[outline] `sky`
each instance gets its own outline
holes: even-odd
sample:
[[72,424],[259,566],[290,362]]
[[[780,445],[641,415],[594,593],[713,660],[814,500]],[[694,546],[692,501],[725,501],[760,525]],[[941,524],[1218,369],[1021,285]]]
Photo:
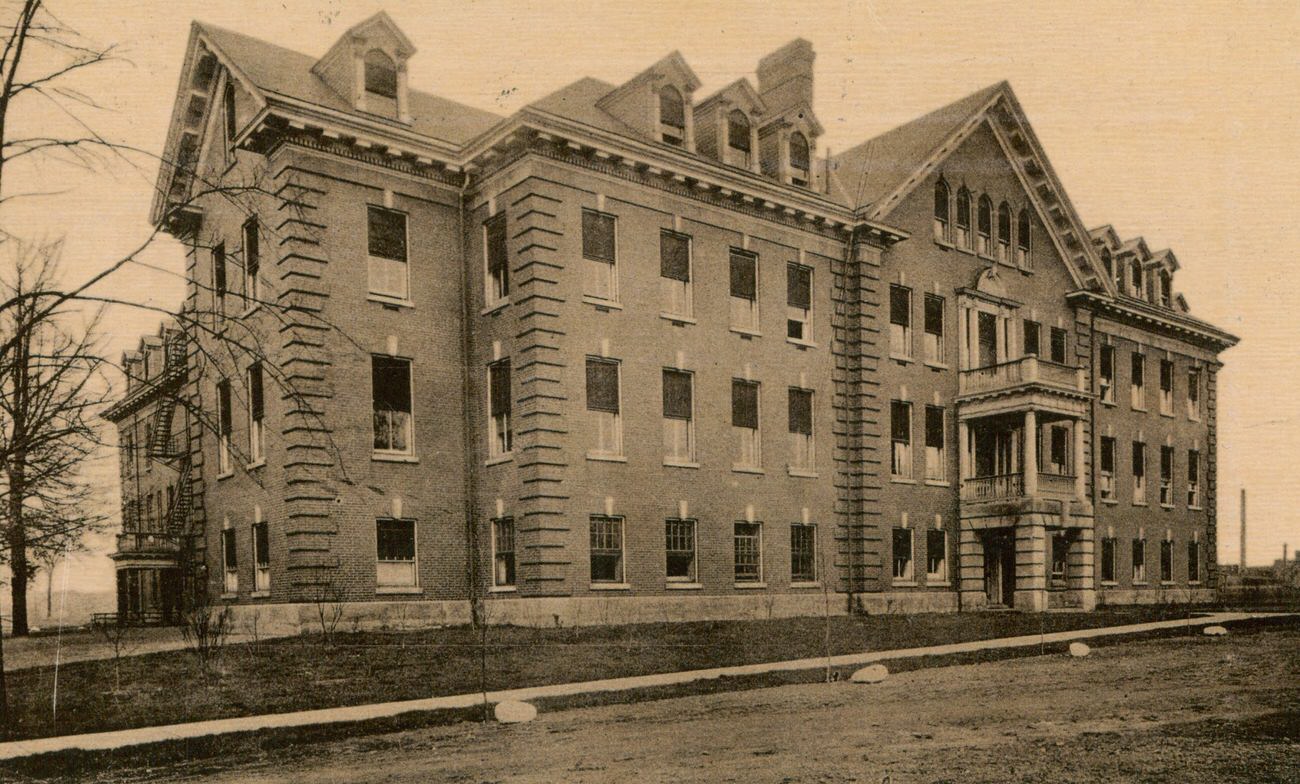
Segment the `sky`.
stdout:
[[[1238,561],[1238,491],[1249,489],[1249,563],[1262,565],[1280,557],[1284,543],[1300,547],[1300,485],[1286,471],[1300,466],[1299,315],[1286,293],[1300,290],[1300,266],[1292,262],[1300,225],[1288,209],[1299,202],[1300,3],[925,2],[586,2],[284,0],[277,2],[49,2],[63,21],[99,45],[115,44],[119,60],[83,73],[74,84],[105,107],[81,116],[99,132],[143,152],[107,157],[91,171],[55,164],[6,170],[5,190],[55,191],[0,207],[0,223],[28,237],[66,238],[64,270],[71,280],[87,276],[149,238],[148,208],[177,86],[191,20],[198,19],[318,56],[348,27],[378,10],[386,10],[420,50],[409,63],[411,86],[502,115],[586,75],[619,84],[673,50],[679,50],[704,82],[699,97],[753,71],[760,57],[799,35],[816,48],[816,111],[826,130],[820,149],[838,151],[1001,79],[1009,80],[1085,225],[1113,224],[1124,238],[1142,234],[1153,249],[1172,247],[1182,265],[1174,283],[1197,315],[1241,337],[1242,343],[1225,354],[1220,381],[1219,558]],[[102,287],[102,292],[150,307],[174,308],[183,294],[183,257],[178,244],[164,237]],[[116,307],[105,339],[113,356],[133,347],[140,334],[157,329],[157,312]],[[72,122],[48,104],[31,102],[16,121],[27,130]],[[79,561],[75,583],[111,585],[112,563],[101,557]],[[116,472],[106,463],[95,472],[106,493],[116,493]]]

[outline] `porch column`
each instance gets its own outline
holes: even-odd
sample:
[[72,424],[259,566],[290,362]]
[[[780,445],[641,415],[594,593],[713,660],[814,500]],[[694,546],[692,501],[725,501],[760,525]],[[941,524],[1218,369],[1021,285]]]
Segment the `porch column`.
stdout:
[[964,420],[959,420],[959,495],[962,483],[965,479],[970,478],[970,464],[971,460],[969,438],[969,428],[968,423]]
[[1030,409],[1025,412],[1024,418],[1023,475],[1023,492],[1026,497],[1034,497],[1037,493],[1038,468],[1037,445],[1038,428],[1035,410]]
[[1086,478],[1084,468],[1084,424],[1082,418],[1073,420],[1073,440],[1075,484],[1076,497],[1081,501],[1086,499]]

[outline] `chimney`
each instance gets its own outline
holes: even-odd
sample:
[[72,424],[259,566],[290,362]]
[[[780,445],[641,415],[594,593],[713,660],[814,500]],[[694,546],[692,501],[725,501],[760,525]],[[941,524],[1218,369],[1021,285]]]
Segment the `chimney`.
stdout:
[[760,59],[757,67],[758,91],[772,116],[778,116],[787,110],[802,104],[813,106],[813,66],[815,55],[811,42],[801,38],[797,38]]

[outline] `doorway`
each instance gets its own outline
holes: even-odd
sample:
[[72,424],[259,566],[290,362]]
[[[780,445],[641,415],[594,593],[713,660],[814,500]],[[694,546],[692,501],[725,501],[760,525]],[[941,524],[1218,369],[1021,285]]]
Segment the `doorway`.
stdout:
[[998,529],[987,532],[984,537],[985,587],[988,605],[992,607],[1013,607],[1015,587],[1015,542],[1013,530],[1008,529]]

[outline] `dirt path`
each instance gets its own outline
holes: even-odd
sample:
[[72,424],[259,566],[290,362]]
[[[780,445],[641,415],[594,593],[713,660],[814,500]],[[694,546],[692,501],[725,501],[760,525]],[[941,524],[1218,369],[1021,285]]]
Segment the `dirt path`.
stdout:
[[1050,657],[902,673],[875,687],[844,684],[798,686],[559,712],[518,727],[463,725],[349,740],[281,752],[222,771],[186,766],[147,774],[142,780],[201,780],[207,782],[625,782],[881,782],[998,782],[1225,781],[1294,781],[1300,758],[1300,631],[1286,630],[1212,640],[1203,637],[1128,644],[1098,649],[1086,660]]

